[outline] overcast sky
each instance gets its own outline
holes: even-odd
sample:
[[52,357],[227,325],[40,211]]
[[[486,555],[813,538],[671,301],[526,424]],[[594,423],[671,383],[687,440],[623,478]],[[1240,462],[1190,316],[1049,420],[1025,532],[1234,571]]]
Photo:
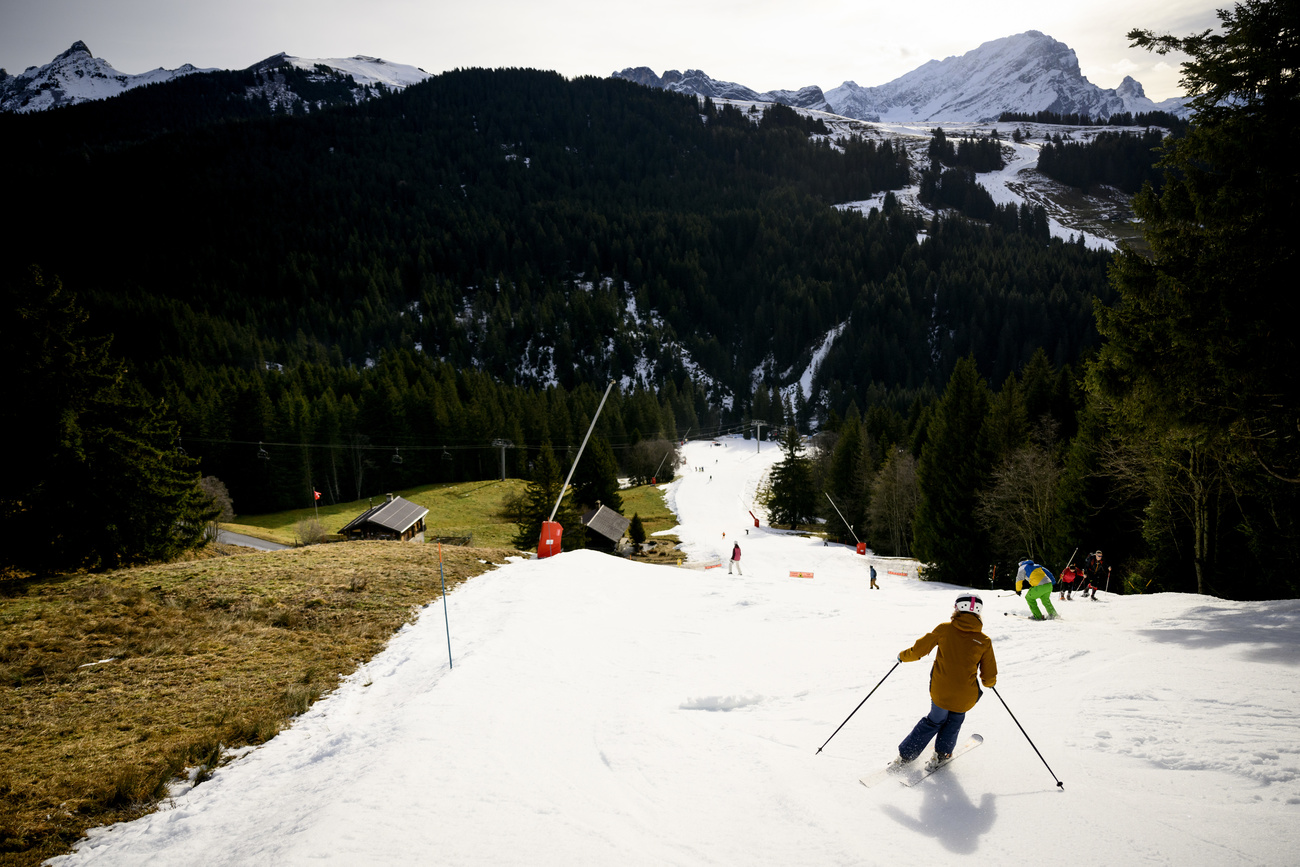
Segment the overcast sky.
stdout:
[[566,76],[606,75],[629,66],[647,66],[655,70],[699,68],[717,79],[739,82],[760,91],[818,85],[827,90],[851,79],[864,86],[882,85],[929,60],[962,54],[987,41],[1029,30],[1039,30],[1074,48],[1084,75],[1100,87],[1116,87],[1127,73],[1141,82],[1153,100],[1180,94],[1178,58],[1164,58],[1128,47],[1124,34],[1134,26],[1181,35],[1217,26],[1214,10],[1232,4],[1210,0],[1095,0],[1071,4],[1037,0],[889,0],[658,0],[262,0],[0,0],[0,66],[12,74],[48,62],[78,39],[122,73],[136,73],[190,63],[200,67],[243,68],[279,52],[306,58],[331,58],[363,54],[417,66],[433,74],[458,67],[528,67],[555,70]]

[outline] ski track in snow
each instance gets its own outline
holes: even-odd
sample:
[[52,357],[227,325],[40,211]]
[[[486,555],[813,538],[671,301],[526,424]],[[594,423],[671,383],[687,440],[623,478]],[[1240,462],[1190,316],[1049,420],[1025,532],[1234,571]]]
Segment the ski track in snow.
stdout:
[[[442,604],[434,599],[387,646],[279,735],[138,820],[98,830],[55,865],[276,865],[436,863],[450,865],[893,865],[956,859],[1012,865],[1291,865],[1300,842],[1300,752],[1295,745],[1294,696],[1300,681],[1300,602],[1233,603],[1184,593],[1055,602],[1065,619],[1042,623],[1000,615],[1025,609],[1023,599],[980,588],[999,663],[998,691],[1043,756],[1041,760],[996,697],[987,693],[967,717],[964,734],[983,734],[984,747],[912,788],[860,786],[857,779],[892,758],[896,745],[928,707],[929,661],[893,667],[898,652],[947,617],[959,588],[896,575],[900,562],[877,560],[881,590],[868,589],[867,558],[845,546],[753,524],[754,493],[781,453],[775,444],[729,438],[686,445],[684,473],[666,487],[689,568],[650,566],[581,550],[540,561],[520,559],[458,587],[447,599],[454,667],[449,667]],[[726,557],[734,540],[741,544],[743,577],[701,567]],[[819,754],[817,749],[862,704]]]

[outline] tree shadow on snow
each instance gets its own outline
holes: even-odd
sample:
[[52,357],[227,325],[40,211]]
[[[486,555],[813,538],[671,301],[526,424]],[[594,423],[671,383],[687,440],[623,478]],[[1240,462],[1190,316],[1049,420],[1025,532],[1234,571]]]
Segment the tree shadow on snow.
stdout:
[[949,773],[941,777],[928,780],[919,785],[926,793],[916,819],[891,805],[882,806],[882,811],[893,820],[912,831],[933,837],[951,852],[962,854],[974,853],[978,848],[980,837],[991,829],[996,817],[995,796],[991,793],[984,794],[978,805],[971,802],[957,778]]
[[1140,636],[1162,643],[1178,643],[1190,649],[1216,649],[1232,645],[1243,645],[1243,656],[1252,661],[1300,666],[1300,601],[1268,602],[1269,608],[1260,606],[1234,612],[1211,606],[1192,609],[1176,619],[1170,619],[1164,627],[1158,621],[1150,628],[1137,631]]

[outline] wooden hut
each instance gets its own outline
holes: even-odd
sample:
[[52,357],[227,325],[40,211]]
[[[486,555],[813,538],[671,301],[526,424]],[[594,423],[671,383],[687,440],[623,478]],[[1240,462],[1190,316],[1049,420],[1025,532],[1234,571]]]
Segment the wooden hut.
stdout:
[[423,542],[427,509],[390,493],[385,502],[366,510],[341,529],[340,534],[350,540],[375,540],[414,541]]
[[613,551],[617,549],[619,543],[630,524],[629,519],[602,505],[582,515],[581,520],[588,532],[588,546],[598,550]]

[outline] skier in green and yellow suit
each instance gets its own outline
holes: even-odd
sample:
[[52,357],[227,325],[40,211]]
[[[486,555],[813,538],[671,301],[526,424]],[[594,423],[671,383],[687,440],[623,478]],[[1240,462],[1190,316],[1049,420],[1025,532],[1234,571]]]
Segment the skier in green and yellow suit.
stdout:
[[1045,619],[1037,604],[1041,599],[1047,611],[1047,617],[1055,619],[1058,615],[1051,602],[1051,596],[1055,579],[1051,572],[1045,567],[1036,564],[1030,560],[1024,560],[1020,562],[1015,585],[1016,594],[1021,595],[1023,585],[1027,584],[1031,587],[1026,594],[1026,599],[1034,620],[1041,620]]

